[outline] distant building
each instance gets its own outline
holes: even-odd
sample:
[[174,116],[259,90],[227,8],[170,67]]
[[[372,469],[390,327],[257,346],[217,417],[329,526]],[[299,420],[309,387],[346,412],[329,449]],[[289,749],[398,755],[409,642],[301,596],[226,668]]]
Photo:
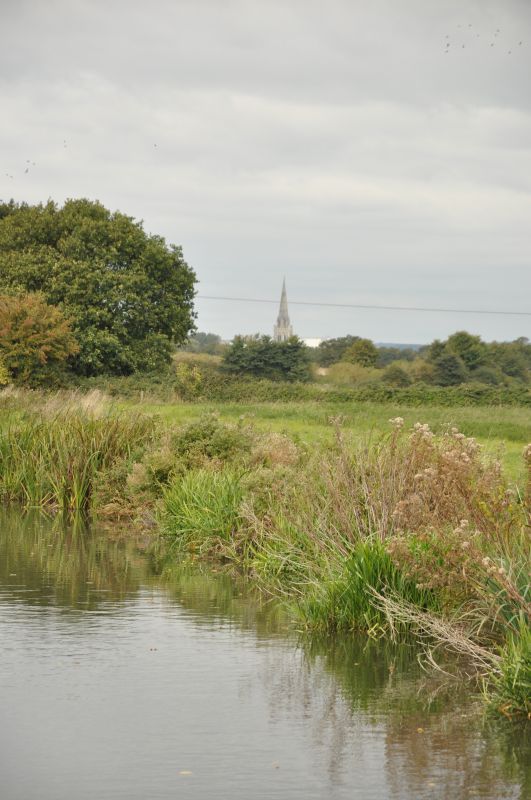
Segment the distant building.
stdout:
[[311,348],[316,348],[320,345],[323,340],[320,338],[311,337],[313,338],[305,338],[302,340],[306,346],[310,347]]
[[279,311],[276,323],[274,327],[274,331],[273,340],[281,342],[287,340],[294,335],[292,326],[289,318],[287,298],[286,287],[284,278],[282,289]]

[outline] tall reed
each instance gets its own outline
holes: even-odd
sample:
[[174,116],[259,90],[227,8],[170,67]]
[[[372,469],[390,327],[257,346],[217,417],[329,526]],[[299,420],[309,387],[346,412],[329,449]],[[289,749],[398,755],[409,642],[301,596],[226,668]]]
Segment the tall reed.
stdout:
[[5,502],[17,502],[26,507],[47,507],[72,511],[90,509],[95,488],[104,478],[105,472],[121,459],[128,458],[152,437],[154,422],[148,418],[137,415],[107,413],[96,416],[79,407],[53,413],[26,414],[12,422],[0,434],[0,498]]

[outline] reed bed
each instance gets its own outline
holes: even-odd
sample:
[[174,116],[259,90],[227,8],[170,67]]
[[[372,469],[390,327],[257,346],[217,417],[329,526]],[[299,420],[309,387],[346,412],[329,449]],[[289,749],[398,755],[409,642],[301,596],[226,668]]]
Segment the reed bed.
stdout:
[[70,404],[63,408],[45,405],[40,413],[23,412],[21,417],[11,421],[0,434],[0,498],[4,503],[16,502],[27,508],[39,507],[69,511],[88,511],[91,507],[95,491],[116,464],[125,459],[132,460],[135,452],[149,441],[153,433],[154,423],[150,418],[137,415],[119,415],[99,407],[96,415],[92,406]]

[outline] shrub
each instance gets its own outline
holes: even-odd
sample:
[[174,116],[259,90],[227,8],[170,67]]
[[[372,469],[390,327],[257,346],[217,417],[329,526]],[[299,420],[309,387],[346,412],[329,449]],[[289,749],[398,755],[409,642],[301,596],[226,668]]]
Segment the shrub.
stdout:
[[473,375],[475,381],[486,384],[496,386],[503,382],[503,373],[495,367],[487,366],[482,366],[474,370]]
[[404,368],[394,362],[384,370],[383,378],[384,382],[392,386],[399,387],[406,387],[411,385],[412,381],[408,373]]
[[434,373],[434,382],[441,386],[451,386],[464,383],[467,379],[468,374],[465,363],[458,355],[450,352],[443,352],[440,356],[433,361]]
[[174,433],[171,440],[171,449],[186,467],[199,466],[204,465],[208,461],[225,462],[241,458],[250,453],[253,441],[253,432],[248,428],[221,422],[216,414],[210,414],[202,417],[198,420],[185,425]]
[[382,372],[374,368],[365,366],[358,363],[340,362],[330,366],[327,373],[326,380],[332,384],[347,385],[366,384],[379,378]]

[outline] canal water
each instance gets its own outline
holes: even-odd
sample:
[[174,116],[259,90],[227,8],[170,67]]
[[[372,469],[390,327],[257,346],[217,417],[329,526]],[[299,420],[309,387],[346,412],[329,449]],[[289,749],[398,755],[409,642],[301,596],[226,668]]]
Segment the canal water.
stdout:
[[172,798],[200,800],[295,800],[358,798],[365,800],[441,798],[452,800],[531,797],[529,730],[483,715],[481,702],[458,684],[423,672],[414,646],[393,647],[361,637],[326,639],[304,637],[294,630],[277,604],[260,602],[253,590],[213,571],[205,574],[177,570],[165,578],[142,546],[35,516],[0,515],[0,797],[4,800],[150,800]]

